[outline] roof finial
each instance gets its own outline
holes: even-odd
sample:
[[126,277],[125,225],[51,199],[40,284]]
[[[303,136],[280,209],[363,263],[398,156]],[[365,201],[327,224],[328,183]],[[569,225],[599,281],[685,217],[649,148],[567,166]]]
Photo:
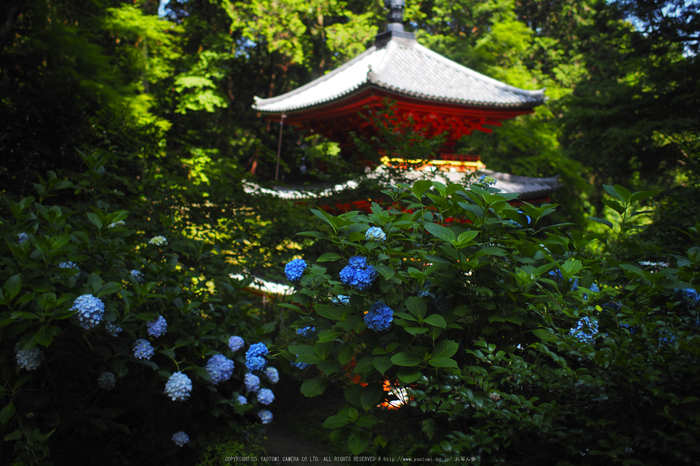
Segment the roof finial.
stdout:
[[403,14],[405,6],[405,0],[385,0],[384,4],[386,8],[390,9],[387,18],[388,23],[387,28],[388,31],[404,31],[403,20]]

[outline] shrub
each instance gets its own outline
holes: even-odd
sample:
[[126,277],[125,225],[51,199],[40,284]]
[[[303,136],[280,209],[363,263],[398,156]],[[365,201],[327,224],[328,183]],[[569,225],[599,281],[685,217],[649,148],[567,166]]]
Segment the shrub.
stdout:
[[[80,450],[84,458],[103,463],[111,447],[115,463],[123,455],[157,462],[160,456],[175,455],[180,448],[171,441],[174,432],[183,429],[195,445],[197,429],[205,432],[213,418],[219,418],[237,432],[259,423],[257,398],[251,396],[244,406],[238,400],[244,393],[245,358],[233,351],[252,344],[258,354],[267,353],[267,341],[252,308],[236,296],[242,284],[230,278],[231,271],[219,246],[186,237],[170,223],[162,225],[129,217],[129,211],[112,208],[123,199],[100,188],[105,162],[83,155],[90,170],[78,185],[52,174],[35,185],[38,195],[15,202],[7,197],[1,214],[0,273],[0,358],[3,380],[0,389],[0,434],[6,443],[0,454],[1,464],[49,461],[67,462]],[[55,193],[73,189],[75,202],[69,206],[52,205]],[[180,434],[178,442],[184,452],[189,448]],[[180,255],[189,257],[189,265],[179,261]],[[127,454],[120,452],[128,442]]]
[[[555,205],[512,205],[515,196],[502,194],[485,179],[468,187],[424,181],[385,192],[393,201],[385,210],[375,203],[369,216],[353,212],[338,216],[312,211],[329,225],[330,233],[306,232],[302,234],[326,239],[333,247],[305,269],[289,307],[299,312],[298,328],[316,327],[312,335],[295,335],[283,353],[294,364],[313,364],[317,370],[301,389],[307,397],[322,394],[331,382],[343,385],[347,404],[323,423],[334,440],[344,441],[355,455],[370,449],[380,454],[391,449],[382,430],[389,415],[378,406],[401,403],[424,434],[422,451],[475,464],[664,464],[693,461],[699,451],[695,440],[700,434],[700,344],[697,290],[700,248],[693,248],[669,267],[659,269],[617,260],[625,239],[636,230],[633,204],[655,193],[630,193],[622,186],[605,186],[611,197],[605,201],[620,217],[620,226],[600,257],[588,254],[588,247],[599,238],[566,225],[541,227],[543,218],[555,212]],[[358,269],[376,272],[374,279],[353,280]],[[387,239],[377,242],[378,231],[379,227]]]

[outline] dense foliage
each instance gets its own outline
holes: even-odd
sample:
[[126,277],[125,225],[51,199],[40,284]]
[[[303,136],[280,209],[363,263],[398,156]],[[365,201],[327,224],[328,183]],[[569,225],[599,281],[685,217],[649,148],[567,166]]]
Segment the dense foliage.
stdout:
[[[324,422],[333,439],[343,442],[355,456],[368,450],[379,457],[396,447],[387,444],[387,424],[392,417],[401,416],[406,430],[422,428],[423,438],[414,440],[410,453],[417,457],[438,455],[476,464],[689,464],[696,460],[700,398],[696,397],[700,386],[700,297],[696,291],[700,260],[700,249],[694,247],[668,264],[631,263],[617,259],[639,217],[633,206],[655,192],[630,193],[620,185],[604,187],[612,196],[605,201],[619,215],[620,227],[601,255],[589,256],[586,245],[600,239],[574,228],[565,234],[556,227],[542,227],[543,219],[554,211],[554,205],[514,207],[485,179],[468,187],[423,181],[385,193],[394,199],[393,207],[374,206],[369,216],[355,212],[337,216],[314,210],[330,227],[330,233],[302,232],[325,239],[329,250],[310,265],[298,259],[287,267],[290,280],[300,285],[289,306],[299,313],[297,336],[284,354],[297,363],[314,365],[316,369],[301,389],[308,396],[320,396],[330,384],[342,383],[347,404]],[[382,409],[391,402],[400,404],[399,413]]]

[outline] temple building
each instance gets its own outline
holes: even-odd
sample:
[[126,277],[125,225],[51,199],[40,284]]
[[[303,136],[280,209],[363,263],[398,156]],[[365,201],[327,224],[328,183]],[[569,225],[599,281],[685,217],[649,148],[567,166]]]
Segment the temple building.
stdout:
[[[495,178],[500,191],[519,194],[518,201],[545,202],[558,186],[558,177],[534,178],[510,175],[486,170],[479,156],[454,153],[458,140],[477,131],[490,132],[504,120],[530,113],[545,101],[544,90],[524,90],[500,82],[450,60],[420,45],[413,34],[403,29],[403,0],[388,0],[384,3],[390,10],[387,30],[377,35],[374,44],[363,53],[335,70],[299,88],[279,96],[267,99],[255,98],[254,108],[266,119],[295,127],[300,130],[322,135],[328,139],[339,143],[343,152],[352,153],[353,145],[349,133],[353,130],[358,136],[368,138],[378,134],[378,129],[366,115],[380,110],[388,99],[393,102],[393,122],[405,125],[410,122],[414,129],[429,138],[442,134],[445,139],[436,158],[411,165],[413,173],[408,174],[407,179],[429,178],[446,183],[455,183],[463,179],[465,171],[478,171]],[[309,198],[309,194],[302,191],[274,189],[261,191],[250,183],[249,190],[289,199]],[[400,166],[404,162],[387,153],[381,161],[386,165]],[[331,194],[353,185],[347,183],[326,191]]]

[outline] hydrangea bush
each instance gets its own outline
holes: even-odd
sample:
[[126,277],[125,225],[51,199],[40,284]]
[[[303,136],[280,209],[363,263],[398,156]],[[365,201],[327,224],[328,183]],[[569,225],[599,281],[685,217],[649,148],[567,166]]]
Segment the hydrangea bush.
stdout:
[[[240,401],[247,392],[244,377],[246,370],[245,348],[252,347],[265,366],[271,357],[265,337],[270,331],[247,314],[251,303],[238,304],[242,283],[231,278],[232,269],[219,246],[184,236],[182,228],[166,215],[149,220],[131,217],[128,211],[115,208],[122,199],[102,186],[103,160],[83,155],[90,169],[79,183],[62,180],[53,173],[36,184],[38,195],[16,201],[5,197],[0,204],[0,331],[0,357],[3,382],[0,386],[0,435],[7,447],[0,450],[0,464],[35,464],[49,458],[74,458],[75,450],[85,457],[101,454],[99,445],[127,443],[141,462],[166,463],[167,448],[153,448],[154,442],[169,438],[170,425],[188,425],[216,418],[238,432],[263,423],[257,413],[273,396],[249,397],[245,405]],[[52,203],[58,199],[72,207]]]
[[[700,248],[694,248],[661,270],[619,260],[638,226],[633,206],[654,192],[629,193],[623,186],[607,186],[607,203],[619,217],[618,227],[604,219],[592,219],[611,227],[610,239],[584,233],[572,226],[546,223],[556,206],[515,203],[514,195],[500,194],[492,179],[484,177],[468,187],[421,181],[384,192],[392,201],[387,210],[375,203],[367,216],[356,212],[334,216],[320,210],[312,211],[327,223],[327,232],[304,232],[309,236],[327,239],[327,251],[307,267],[288,306],[300,314],[294,328],[316,327],[313,335],[294,335],[283,353],[295,366],[314,365],[301,389],[306,396],[319,396],[330,384],[341,384],[347,404],[322,424],[355,455],[369,450],[379,455],[391,449],[384,429],[396,413],[382,411],[381,405],[404,403],[401,419],[415,423],[412,431],[424,434],[411,445],[413,455],[470,458],[469,464],[664,464],[696,461],[695,440],[700,434],[700,331],[697,294]],[[380,228],[387,238],[379,242],[371,228]],[[396,389],[384,391],[387,382]]]

